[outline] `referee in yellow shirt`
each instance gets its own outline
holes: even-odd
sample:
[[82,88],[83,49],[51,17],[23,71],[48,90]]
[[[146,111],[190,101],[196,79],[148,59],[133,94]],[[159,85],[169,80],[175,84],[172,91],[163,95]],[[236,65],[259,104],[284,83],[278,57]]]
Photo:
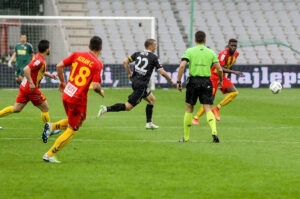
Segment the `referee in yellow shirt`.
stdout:
[[210,49],[205,46],[206,39],[206,35],[204,31],[199,31],[195,33],[195,38],[196,46],[191,48],[187,49],[181,60],[181,62],[178,73],[177,82],[177,89],[182,92],[182,83],[181,81],[183,73],[188,62],[189,64],[189,76],[186,87],[186,111],[184,117],[184,137],[178,141],[181,142],[188,142],[189,138],[190,128],[192,124],[192,114],[196,103],[199,98],[201,104],[203,104],[207,119],[207,121],[211,128],[212,132],[213,142],[219,143],[219,139],[217,135],[216,124],[216,120],[214,115],[211,110],[211,106],[213,103],[213,87],[210,79],[211,73],[210,69],[212,65],[218,70],[219,81],[218,84],[222,88],[223,72],[221,67],[217,56],[214,51]]

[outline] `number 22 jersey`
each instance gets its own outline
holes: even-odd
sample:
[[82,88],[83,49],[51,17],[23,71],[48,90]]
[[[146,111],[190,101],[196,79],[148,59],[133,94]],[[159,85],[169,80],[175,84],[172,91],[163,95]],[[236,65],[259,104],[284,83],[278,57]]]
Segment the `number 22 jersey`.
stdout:
[[145,50],[141,52],[136,52],[130,56],[128,58],[130,62],[135,62],[134,65],[133,76],[132,74],[133,81],[138,80],[144,84],[148,84],[149,82],[154,69],[155,67],[158,71],[162,69],[163,69],[158,58],[155,54],[150,51],[146,50]]
[[89,52],[75,52],[67,58],[63,60],[64,66],[71,66],[70,76],[66,86],[64,90],[62,98],[69,103],[75,104],[86,105],[87,103],[87,96],[91,82],[101,82],[101,72],[103,68],[103,64],[93,53]]

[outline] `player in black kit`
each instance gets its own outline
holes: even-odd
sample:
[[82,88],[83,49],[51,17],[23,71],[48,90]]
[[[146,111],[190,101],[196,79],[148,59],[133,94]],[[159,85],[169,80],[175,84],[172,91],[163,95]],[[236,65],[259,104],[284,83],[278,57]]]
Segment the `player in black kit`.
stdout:
[[[157,44],[154,39],[147,39],[144,44],[145,50],[141,52],[136,52],[132,55],[124,59],[123,63],[125,68],[128,73],[128,77],[132,82],[132,87],[133,91],[131,95],[129,95],[128,100],[125,104],[121,103],[118,103],[112,106],[101,106],[98,114],[98,118],[102,116],[104,113],[109,112],[130,111],[144,98],[148,103],[146,107],[146,119],[147,117],[146,129],[156,129],[160,127],[152,123],[152,116],[153,108],[155,101],[155,97],[148,88],[149,82],[154,69],[155,69],[163,76],[171,82],[174,87],[176,85],[169,75],[165,71],[160,63],[159,59],[154,53],[156,49]],[[130,62],[134,62],[134,69],[132,73],[130,66]]]

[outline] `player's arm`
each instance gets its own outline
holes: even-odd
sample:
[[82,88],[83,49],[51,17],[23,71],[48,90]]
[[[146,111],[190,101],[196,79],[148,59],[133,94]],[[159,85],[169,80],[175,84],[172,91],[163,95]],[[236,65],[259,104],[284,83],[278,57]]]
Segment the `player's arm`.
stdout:
[[28,65],[24,68],[23,72],[24,70],[24,74],[28,82],[29,82],[30,90],[33,91],[35,90],[35,85],[31,77],[31,69]]
[[130,68],[130,63],[129,58],[126,57],[123,61],[123,63],[124,67],[128,74],[128,77],[131,81],[132,76],[132,72]]
[[63,61],[59,62],[56,66],[57,74],[60,81],[59,87],[59,91],[63,92],[64,89],[66,85],[64,76],[63,71],[64,66],[65,66]]
[[57,75],[60,81],[59,87],[59,91],[63,92],[66,85],[66,84],[63,71],[65,71],[62,69],[66,66],[71,66],[73,61],[76,57],[76,53],[71,54],[69,57],[68,57],[62,61],[60,62],[56,65]]
[[101,87],[100,83],[98,82],[92,82],[92,86],[94,91],[103,97],[104,97],[104,91]]
[[14,59],[15,61],[16,56],[16,52],[14,52],[8,63],[8,67],[12,67],[12,63]]
[[160,74],[161,75],[169,81],[172,85],[173,86],[175,86],[176,85],[174,81],[172,79],[166,72],[163,68],[159,69],[158,71]]
[[218,85],[220,86],[218,87],[222,87],[223,83],[223,70],[219,63],[220,62],[216,62],[212,65],[217,69],[218,73],[219,80],[217,84]]
[[53,74],[51,74],[47,72],[45,72],[44,76],[51,78],[56,80],[57,78],[57,76]]
[[239,76],[243,76],[243,73],[242,72],[229,69],[226,68],[222,66],[221,65],[223,72],[231,74],[232,73]]
[[177,89],[180,91],[182,91],[182,81],[181,83],[182,76],[184,72],[186,66],[188,62],[186,59],[182,59],[182,60],[180,64],[177,78]]

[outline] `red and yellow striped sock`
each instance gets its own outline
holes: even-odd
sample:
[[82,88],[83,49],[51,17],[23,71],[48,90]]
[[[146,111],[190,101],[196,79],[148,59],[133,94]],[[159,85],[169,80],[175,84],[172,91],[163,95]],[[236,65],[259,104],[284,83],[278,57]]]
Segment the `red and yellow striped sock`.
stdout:
[[194,117],[195,119],[199,119],[204,113],[204,109],[203,105],[202,105],[195,116]]
[[13,106],[9,106],[5,108],[0,111],[0,118],[3,117],[4,117],[14,112]]
[[48,112],[41,112],[41,117],[44,124],[48,122],[50,122],[50,117]]
[[75,131],[69,128],[67,128],[67,130],[60,136],[59,136],[55,142],[55,143],[50,149],[47,153],[47,155],[51,157],[55,155],[58,151],[62,150],[63,147],[67,145],[70,141],[72,139],[73,135],[77,133],[77,131]]
[[66,130],[68,126],[68,119],[63,119],[59,121],[58,122],[52,123],[52,131],[57,130]]
[[228,94],[217,106],[217,107],[219,110],[224,106],[230,103],[238,94],[238,92],[232,92]]

